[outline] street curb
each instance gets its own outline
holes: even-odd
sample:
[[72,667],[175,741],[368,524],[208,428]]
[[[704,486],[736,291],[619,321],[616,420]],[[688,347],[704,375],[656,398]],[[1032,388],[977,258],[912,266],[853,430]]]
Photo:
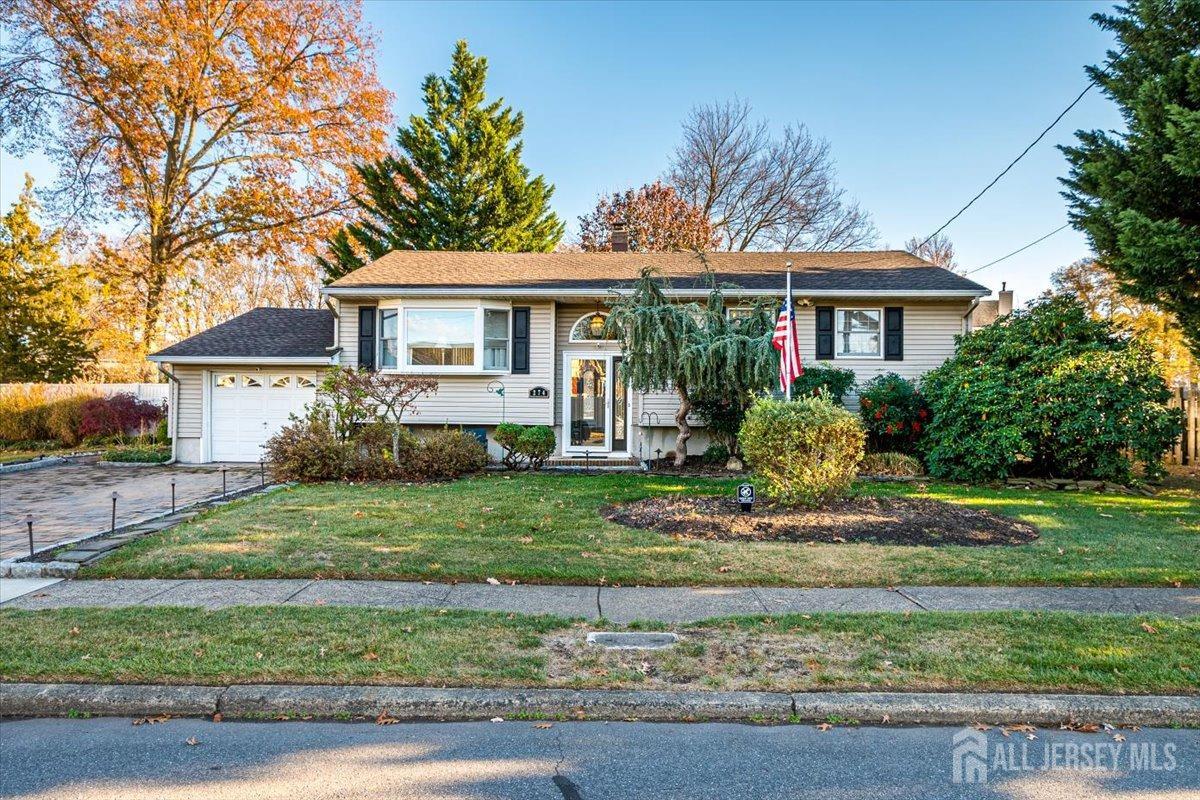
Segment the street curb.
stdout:
[[384,715],[399,720],[431,721],[527,718],[664,721],[738,721],[768,723],[820,722],[834,720],[868,723],[964,725],[981,722],[997,724],[1018,722],[1041,725],[1088,722],[1128,725],[1200,725],[1200,696],[1132,696],[984,693],[813,692],[809,693],[732,692],[669,692],[630,690],[506,689],[293,685],[176,686],[65,684],[0,684],[0,716],[23,717],[76,715],[137,716],[163,715],[208,716],[219,712],[223,718],[374,718]]

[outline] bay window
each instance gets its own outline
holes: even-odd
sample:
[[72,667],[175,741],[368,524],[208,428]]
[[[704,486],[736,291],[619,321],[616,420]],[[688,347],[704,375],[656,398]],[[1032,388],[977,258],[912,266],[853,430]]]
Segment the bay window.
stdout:
[[850,309],[838,308],[836,314],[836,356],[847,358],[859,357],[876,358],[881,357],[881,329],[882,309]]
[[378,368],[420,372],[447,372],[468,373],[478,371],[508,372],[511,362],[511,314],[509,308],[488,308],[480,304],[467,307],[446,306],[385,308],[378,311]]

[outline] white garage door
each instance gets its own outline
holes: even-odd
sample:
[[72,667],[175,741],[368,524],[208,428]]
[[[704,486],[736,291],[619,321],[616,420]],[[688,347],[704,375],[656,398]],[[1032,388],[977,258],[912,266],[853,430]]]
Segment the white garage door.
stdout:
[[217,372],[212,375],[211,394],[211,458],[215,461],[259,461],[263,456],[261,445],[288,423],[291,414],[302,414],[304,406],[315,399],[316,377],[314,373],[280,372]]

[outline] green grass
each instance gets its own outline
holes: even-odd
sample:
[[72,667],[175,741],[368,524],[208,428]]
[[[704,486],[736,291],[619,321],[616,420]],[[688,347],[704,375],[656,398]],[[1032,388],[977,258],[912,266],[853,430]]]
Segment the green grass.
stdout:
[[79,452],[81,448],[64,448],[52,445],[42,448],[37,448],[21,445],[8,448],[0,448],[0,464],[3,464],[33,459],[39,456],[47,456],[64,455]]
[[1041,538],[1028,545],[1013,547],[911,547],[867,543],[817,544],[687,541],[607,523],[599,513],[602,506],[657,494],[731,492],[734,482],[634,475],[489,475],[438,485],[309,485],[233,503],[179,527],[137,541],[83,571],[86,577],[319,577],[482,581],[487,578],[561,584],[882,586],[894,585],[1200,585],[1200,490],[1178,487],[1153,497],[992,489],[946,485],[859,484],[856,491],[880,494],[914,493],[1020,518],[1041,528]]
[[602,651],[583,643],[591,625],[552,617],[459,611],[284,607],[208,611],[180,608],[68,609],[32,612],[0,609],[0,678],[6,681],[148,682],[153,683],[288,683],[718,689],[798,691],[828,689],[952,690],[956,689],[1155,693],[1196,693],[1200,686],[1200,622],[1144,617],[1050,613],[828,614],[730,618],[689,625],[655,626],[680,632],[681,644],[664,651]]

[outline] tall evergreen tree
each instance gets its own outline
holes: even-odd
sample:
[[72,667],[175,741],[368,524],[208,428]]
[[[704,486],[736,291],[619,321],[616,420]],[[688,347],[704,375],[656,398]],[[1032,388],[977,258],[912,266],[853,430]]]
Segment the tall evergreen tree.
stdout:
[[32,216],[37,206],[32,193],[32,181],[27,175],[24,191],[0,224],[0,333],[0,382],[65,382],[77,377],[85,366],[95,358],[87,342],[88,329],[83,316],[86,294],[83,278],[78,271],[60,264],[58,253],[59,233],[44,234]]
[[540,175],[531,179],[522,161],[524,116],[499,100],[488,102],[485,95],[487,58],[472,56],[465,41],[457,42],[448,77],[428,75],[423,84],[425,115],[410,117],[408,126],[400,128],[397,135],[398,154],[357,166],[366,190],[356,201],[361,211],[359,220],[342,228],[329,242],[329,255],[318,259],[329,282],[395,249],[518,252],[549,252],[560,242],[565,226],[547,206],[554,189]]
[[1118,104],[1127,128],[1123,132],[1079,131],[1078,144],[1062,148],[1072,168],[1064,181],[1073,223],[1087,234],[1101,262],[1117,277],[1121,292],[1175,315],[1188,338],[1190,350],[1200,358],[1200,0],[1131,0],[1114,14],[1095,14],[1092,19],[1102,28],[1116,34],[1121,50],[1111,54],[1108,68],[1088,67],[1088,73],[1105,94]]

